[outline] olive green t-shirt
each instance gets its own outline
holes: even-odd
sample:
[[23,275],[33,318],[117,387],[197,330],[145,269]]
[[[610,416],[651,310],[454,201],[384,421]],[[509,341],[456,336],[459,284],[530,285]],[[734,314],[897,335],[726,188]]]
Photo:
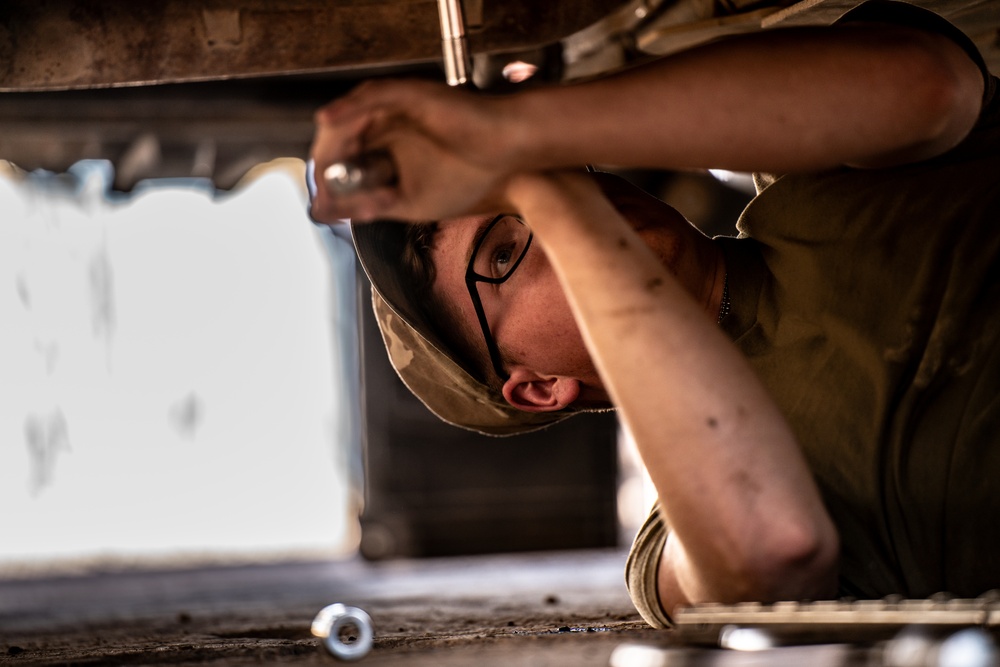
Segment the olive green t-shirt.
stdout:
[[[975,129],[958,147],[930,161],[891,169],[861,170],[844,168],[813,175],[784,175],[774,180],[749,204],[738,222],[739,238],[723,240],[733,308],[723,324],[772,395],[794,431],[841,538],[841,593],[868,598],[894,593],[923,598],[940,591],[971,598],[1000,585],[1000,102],[995,94],[996,79],[988,77],[984,108]],[[637,607],[653,625],[669,623],[655,599],[655,569],[666,532],[654,510],[634,545],[626,576]]]

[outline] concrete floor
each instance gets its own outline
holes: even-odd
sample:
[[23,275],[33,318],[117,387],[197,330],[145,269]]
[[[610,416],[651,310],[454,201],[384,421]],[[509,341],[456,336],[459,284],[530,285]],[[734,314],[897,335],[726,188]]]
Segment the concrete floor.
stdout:
[[[137,570],[64,576],[0,578],[0,665],[149,665],[338,664],[309,632],[317,611],[336,601],[365,609],[375,622],[374,647],[360,665],[413,667],[781,667],[874,667],[891,664],[924,667],[939,664],[932,654],[903,663],[888,657],[889,640],[897,630],[881,627],[881,640],[851,636],[850,643],[833,626],[811,628],[822,635],[814,646],[786,646],[759,652],[729,651],[685,644],[673,632],[649,629],[633,610],[623,584],[624,550],[597,550],[369,563],[359,559],[184,569]],[[1000,652],[992,660],[960,664],[1000,667]]]
[[370,614],[376,626],[374,648],[361,664],[414,666],[455,665],[607,666],[613,648],[624,642],[669,642],[665,634],[649,629],[632,609],[622,579],[625,553],[619,549],[369,563],[362,561],[286,563],[237,567],[85,574],[81,576],[0,580],[0,664],[33,665],[153,665],[278,663],[337,664],[319,648],[308,627],[320,608],[337,601],[360,607]]

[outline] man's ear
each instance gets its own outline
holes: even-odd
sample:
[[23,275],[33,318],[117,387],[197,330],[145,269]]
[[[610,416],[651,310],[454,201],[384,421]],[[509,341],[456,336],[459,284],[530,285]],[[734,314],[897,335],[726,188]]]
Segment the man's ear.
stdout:
[[517,409],[529,412],[545,412],[561,410],[574,402],[580,394],[580,381],[574,378],[565,376],[551,376],[543,377],[524,367],[513,367],[511,371],[510,377],[504,384],[502,391],[507,402]]

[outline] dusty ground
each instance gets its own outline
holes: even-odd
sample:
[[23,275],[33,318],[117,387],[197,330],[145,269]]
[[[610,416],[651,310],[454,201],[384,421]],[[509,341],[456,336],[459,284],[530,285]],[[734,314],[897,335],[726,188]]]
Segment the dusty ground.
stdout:
[[360,664],[413,666],[448,665],[607,666],[612,650],[621,642],[668,641],[663,634],[647,628],[631,607],[622,580],[624,552],[598,551],[391,562],[376,565],[357,560],[147,572],[99,573],[71,577],[0,580],[0,665],[153,665],[279,663],[335,664],[308,631],[317,610],[336,601],[364,608],[376,624],[374,649]]

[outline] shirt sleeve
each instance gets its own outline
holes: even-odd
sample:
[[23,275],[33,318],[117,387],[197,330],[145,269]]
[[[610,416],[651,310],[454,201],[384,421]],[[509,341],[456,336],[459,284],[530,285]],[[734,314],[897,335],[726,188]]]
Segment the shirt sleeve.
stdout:
[[634,606],[646,622],[653,627],[658,628],[672,627],[673,623],[662,607],[658,593],[658,570],[660,559],[669,531],[659,514],[658,506],[654,506],[635,538],[628,557],[625,570],[626,585]]
[[991,76],[983,56],[973,41],[960,29],[932,11],[913,5],[895,0],[869,0],[846,12],[835,24],[842,24],[848,22],[877,22],[910,27],[939,34],[948,38],[962,48],[979,69],[984,79],[984,87],[983,102],[987,102],[993,95],[997,79]]

